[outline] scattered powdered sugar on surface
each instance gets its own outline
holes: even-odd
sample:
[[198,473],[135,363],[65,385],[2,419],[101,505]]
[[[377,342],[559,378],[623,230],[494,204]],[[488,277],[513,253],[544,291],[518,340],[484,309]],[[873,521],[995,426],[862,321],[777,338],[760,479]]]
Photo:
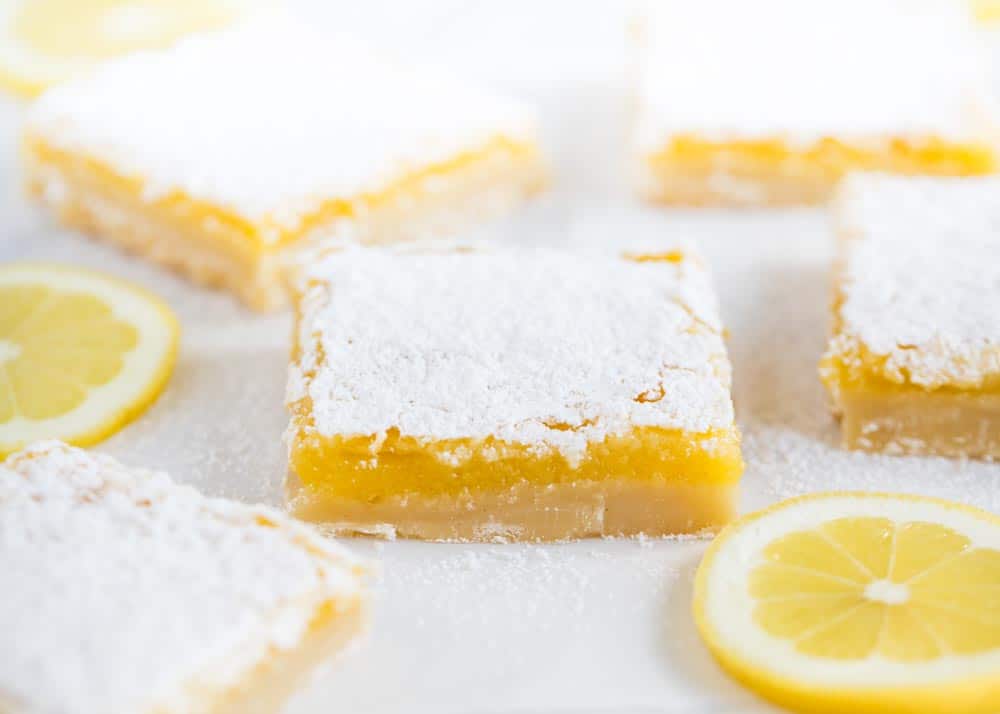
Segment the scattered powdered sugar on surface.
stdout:
[[0,593],[0,696],[29,711],[92,714],[184,709],[194,705],[198,687],[230,685],[268,653],[268,647],[294,647],[321,601],[358,594],[362,566],[347,551],[273,510],[203,497],[191,487],[176,485],[164,474],[125,468],[112,459],[48,441],[13,456],[0,468],[0,567],[6,584]]
[[979,387],[989,378],[1000,376],[1000,179],[955,179],[858,174],[850,178],[840,190],[838,228],[843,234],[843,265],[840,277],[842,331],[830,345],[835,353],[849,355],[858,343],[885,362],[879,369],[890,379],[930,387],[944,386]]
[[[477,712],[662,712],[690,714],[771,714],[775,712],[721,673],[701,644],[690,615],[692,577],[706,543],[649,539],[532,546],[351,542],[384,560],[384,578],[376,593],[372,637],[288,707],[288,714],[327,714],[334,703],[356,714],[393,714],[404,711]],[[734,372],[734,397],[747,468],[741,487],[743,512],[798,494],[834,489],[860,489],[917,493],[961,501],[1000,513],[1000,464],[931,458],[882,456],[844,451],[816,369],[827,340],[834,239],[823,211],[671,211],[646,209],[633,200],[624,176],[624,152],[631,120],[625,88],[581,84],[538,92],[556,173],[549,192],[490,231],[495,238],[525,245],[554,244],[568,251],[584,245],[690,238],[703,252],[720,300]],[[155,465],[211,494],[281,504],[280,484],[287,465],[279,437],[288,421],[281,404],[286,379],[290,324],[288,315],[255,317],[227,296],[196,288],[168,273],[42,222],[14,192],[16,180],[0,182],[7,229],[0,253],[5,259],[57,260],[97,268],[139,282],[164,297],[180,316],[183,330],[179,362],[164,394],[147,413],[99,447],[130,463]],[[13,140],[9,141],[3,166],[13,167]],[[559,25],[569,41],[579,24]],[[600,47],[588,42],[586,52],[601,60]]]
[[[667,712],[687,711],[706,699],[684,680],[706,675],[725,686],[725,681],[697,645],[697,635],[689,615],[691,582],[702,544],[651,539],[640,545],[633,541],[617,540],[545,545],[522,544],[432,547],[403,541],[384,545],[385,577],[376,592],[376,605],[407,598],[407,607],[379,610],[385,616],[374,623],[370,645],[381,650],[380,672],[397,687],[365,691],[351,684],[364,669],[358,659],[344,661],[335,683],[321,683],[297,702],[294,711],[310,711],[337,693],[347,709],[363,711],[394,711],[398,691],[405,692],[407,704],[421,706],[440,699],[443,686],[452,694],[446,711],[645,711],[655,703],[645,683],[670,681],[679,684]],[[751,698],[734,687],[707,698],[720,706],[713,711],[736,711]]]
[[[241,217],[271,226],[294,227],[326,201],[379,192],[401,176],[482,148],[497,138],[533,143],[536,128],[534,113],[522,104],[464,84],[435,70],[384,58],[347,37],[331,38],[314,32],[303,22],[276,11],[251,18],[234,29],[191,37],[169,50],[138,53],[111,63],[89,76],[48,93],[30,110],[26,133],[55,147],[97,158],[124,175],[142,180],[146,199],[153,200],[180,191],[194,198],[235,211]],[[277,237],[278,231],[263,232],[262,238]]]
[[660,150],[675,135],[693,136],[710,140],[779,139],[804,146],[827,137],[872,143],[903,137],[919,140],[931,137],[986,141],[987,118],[992,112],[986,61],[965,7],[949,0],[843,0],[833,3],[815,3],[798,0],[764,0],[760,2],[703,1],[694,3],[670,0],[650,6],[640,27],[638,147],[644,152]]
[[395,428],[404,436],[433,439],[494,437],[502,441],[559,450],[572,460],[582,455],[588,443],[644,425],[700,432],[732,425],[728,367],[710,278],[695,254],[675,262],[627,260],[612,252],[583,253],[546,249],[496,250],[418,253],[411,250],[348,249],[332,253],[308,272],[315,284],[303,301],[300,339],[304,349],[302,363],[293,372],[306,374],[315,428],[322,435],[374,435]]

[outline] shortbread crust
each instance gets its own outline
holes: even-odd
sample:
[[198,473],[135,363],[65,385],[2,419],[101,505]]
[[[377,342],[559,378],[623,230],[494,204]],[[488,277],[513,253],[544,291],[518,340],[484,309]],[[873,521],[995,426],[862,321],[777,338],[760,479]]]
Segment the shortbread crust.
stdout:
[[640,192],[650,200],[689,205],[771,205],[813,203],[827,199],[838,180],[849,170],[866,169],[911,174],[958,175],[984,174],[996,170],[997,118],[984,58],[967,11],[955,2],[902,3],[897,0],[850,0],[818,6],[793,0],[735,3],[711,0],[697,3],[666,2],[650,6],[639,31],[635,159]]
[[545,183],[532,109],[424,68],[405,67],[349,40],[325,38],[281,13],[247,21],[237,28],[190,38],[171,50],[143,53],[112,62],[91,76],[48,92],[31,110],[24,136],[29,186],[68,224],[179,269],[195,280],[232,289],[253,307],[266,308],[282,303],[281,268],[306,244],[330,240],[393,241],[454,229],[507,211]]
[[0,567],[11,585],[0,602],[0,699],[18,711],[72,712],[82,714],[149,712],[207,713],[276,711],[294,683],[356,633],[362,625],[364,565],[341,548],[272,509],[206,498],[162,474],[125,468],[112,459],[47,441],[12,456],[0,468]]
[[1000,179],[905,178],[874,174],[849,176],[838,193],[836,216],[842,251],[836,274],[832,340],[821,365],[821,375],[831,393],[836,410],[842,414],[845,444],[853,448],[900,453],[924,453],[987,458],[1000,458],[1000,233]]
[[697,255],[678,250],[627,258],[610,253],[576,255],[547,249],[519,251],[496,248],[457,252],[390,249],[351,249],[331,254],[305,272],[298,304],[298,325],[289,382],[290,498],[296,513],[346,531],[376,532],[443,540],[553,540],[591,535],[665,534],[716,528],[732,517],[734,492],[742,466],[729,391],[730,373],[709,278]]

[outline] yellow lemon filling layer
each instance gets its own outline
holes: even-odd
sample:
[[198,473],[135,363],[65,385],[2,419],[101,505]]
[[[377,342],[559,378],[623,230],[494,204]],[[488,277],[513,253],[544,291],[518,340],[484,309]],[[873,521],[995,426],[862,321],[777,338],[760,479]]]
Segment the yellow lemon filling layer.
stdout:
[[981,384],[973,386],[944,385],[928,388],[910,382],[904,368],[898,368],[894,371],[886,368],[887,358],[875,355],[861,345],[856,350],[848,355],[838,354],[828,354],[820,361],[820,376],[829,389],[853,389],[875,394],[921,393],[983,395],[1000,395],[1000,374],[989,375]]
[[590,444],[583,458],[573,468],[559,452],[541,453],[529,446],[488,439],[424,440],[390,431],[384,438],[366,436],[325,438],[306,429],[294,434],[290,451],[290,464],[305,489],[327,496],[371,501],[400,495],[437,496],[456,496],[471,492],[502,492],[525,483],[537,486],[583,482],[599,483],[621,480],[639,481],[653,486],[674,484],[736,486],[743,467],[736,430],[694,434],[657,428],[635,428],[630,432]]
[[504,158],[517,164],[532,165],[541,163],[536,146],[498,136],[481,148],[461,153],[447,160],[412,169],[381,190],[352,196],[326,199],[291,223],[266,218],[261,221],[254,221],[225,208],[193,197],[182,191],[172,191],[156,197],[148,197],[146,181],[142,177],[126,176],[107,163],[96,158],[59,149],[38,138],[28,137],[24,150],[32,164],[56,169],[64,180],[92,187],[97,186],[120,201],[127,200],[131,207],[154,213],[158,219],[185,233],[252,258],[258,258],[294,243],[314,229],[337,220],[360,217],[390,205],[410,201],[418,202],[428,191],[427,184],[436,179],[447,179],[477,165]]
[[796,148],[780,140],[764,140],[716,142],[692,136],[677,136],[666,147],[647,158],[653,172],[684,170],[695,174],[724,169],[745,178],[756,177],[762,179],[796,172],[822,176],[835,180],[850,170],[875,170],[906,174],[954,175],[961,176],[987,174],[996,169],[995,153],[987,144],[953,143],[940,139],[929,139],[918,143],[898,138],[879,146],[854,145],[828,136],[806,148]]

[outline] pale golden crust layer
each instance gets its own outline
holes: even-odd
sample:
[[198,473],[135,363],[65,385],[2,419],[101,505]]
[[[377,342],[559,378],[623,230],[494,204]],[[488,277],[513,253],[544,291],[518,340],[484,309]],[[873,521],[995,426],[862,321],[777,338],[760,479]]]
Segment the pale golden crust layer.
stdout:
[[935,455],[993,460],[1000,459],[1000,394],[978,394],[962,392],[946,392],[930,393],[919,390],[900,392],[866,392],[849,388],[841,390],[838,404],[841,418],[844,445],[848,448],[894,454]]
[[818,204],[826,200],[834,190],[836,180],[820,175],[777,175],[766,178],[760,177],[742,177],[734,173],[698,172],[664,168],[656,171],[650,170],[640,180],[639,192],[645,200],[666,205],[698,207],[776,207]]
[[524,483],[500,493],[467,493],[435,496],[407,495],[370,502],[327,496],[303,488],[294,476],[288,480],[287,496],[294,513],[305,520],[321,522],[336,533],[368,534],[391,538],[398,536],[450,542],[555,541],[589,537],[689,534],[715,531],[736,516],[736,483],[654,483],[623,479],[547,484]]
[[353,600],[326,604],[316,615],[308,631],[293,649],[278,652],[248,673],[241,684],[217,696],[206,710],[204,714],[276,714],[282,711],[285,703],[315,672],[333,659],[351,642],[365,630],[369,619],[367,615],[368,604],[362,597]]

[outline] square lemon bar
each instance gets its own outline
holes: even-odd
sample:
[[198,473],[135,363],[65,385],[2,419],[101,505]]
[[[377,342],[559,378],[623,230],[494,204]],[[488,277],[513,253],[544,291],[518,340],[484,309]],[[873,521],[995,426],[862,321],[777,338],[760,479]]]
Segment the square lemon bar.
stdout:
[[556,540],[590,536],[679,534],[715,529],[733,517],[736,486],[743,467],[730,394],[730,370],[710,279],[699,257],[683,250],[625,255],[614,253],[577,254],[553,250],[418,251],[398,248],[352,249],[330,254],[310,268],[301,280],[295,344],[288,388],[291,509],[300,517],[333,525],[335,530],[453,541]]
[[956,179],[859,174],[850,176],[838,193],[837,216],[841,253],[836,272],[832,338],[820,370],[841,419],[846,447],[900,454],[934,454],[992,459],[1000,458],[1000,178]]
[[203,496],[161,474],[125,468],[113,459],[46,441],[10,457],[0,467],[0,567],[4,580],[0,611],[0,711],[93,714],[223,714],[277,712],[298,681],[347,642],[361,627],[365,596],[363,580],[367,567],[343,549],[276,511]]
[[57,213],[62,222],[172,267],[201,283],[226,287],[258,310],[280,305],[284,299],[282,267],[314,243],[337,239],[384,242],[456,230],[510,209],[545,182],[532,109],[441,74],[384,58],[356,43],[315,33],[288,15],[267,13],[228,30],[192,37],[167,50],[141,53],[111,62],[88,77],[50,91],[29,112],[23,145],[30,188]]
[[899,0],[846,0],[820,3],[788,0],[678,2],[669,0],[655,5],[638,28],[635,164],[640,193],[653,202],[693,205],[779,205],[816,203],[827,199],[838,180],[849,170],[874,170],[904,174],[971,175],[988,173],[996,170],[997,113],[991,99],[985,60],[967,8],[950,0],[903,2]]

